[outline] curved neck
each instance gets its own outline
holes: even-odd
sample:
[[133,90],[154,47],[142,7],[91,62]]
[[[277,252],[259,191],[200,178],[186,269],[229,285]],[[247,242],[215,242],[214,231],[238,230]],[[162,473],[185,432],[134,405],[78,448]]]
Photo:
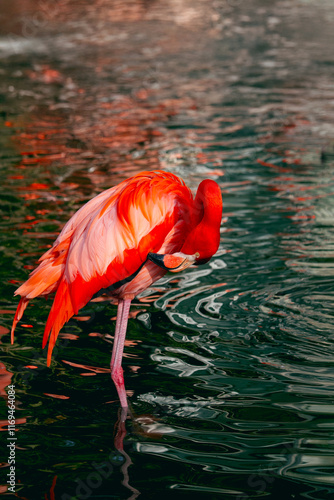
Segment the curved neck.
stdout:
[[217,183],[211,180],[205,180],[200,183],[197,191],[195,199],[195,210],[198,210],[198,213],[201,214],[201,218],[198,223],[200,224],[204,223],[206,225],[215,227],[220,224],[222,217],[222,198],[220,189]]
[[197,252],[200,254],[199,260],[208,259],[212,257],[218,248],[220,240],[220,226],[222,215],[222,198],[220,189],[217,183],[211,180],[204,180],[199,185],[194,202],[194,227],[186,239],[181,251],[186,254],[193,254]]

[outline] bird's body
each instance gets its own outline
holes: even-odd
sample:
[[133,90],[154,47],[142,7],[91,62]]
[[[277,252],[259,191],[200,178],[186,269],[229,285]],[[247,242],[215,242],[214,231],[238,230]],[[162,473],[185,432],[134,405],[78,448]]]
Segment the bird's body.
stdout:
[[15,294],[21,296],[12,327],[12,343],[15,328],[30,299],[55,292],[55,298],[46,324],[43,341],[43,348],[49,342],[47,362],[50,366],[52,352],[59,332],[64,324],[97,293],[105,291],[119,304],[112,361],[113,377],[123,406],[127,406],[121,366],[127,319],[131,300],[138,294],[164,275],[168,270],[179,271],[193,263],[207,262],[217,250],[219,243],[219,232],[222,210],[221,194],[217,184],[210,180],[202,181],[195,198],[181,179],[170,173],[159,171],[141,173],[101,193],[84,205],[66,224],[53,245],[41,258],[39,266],[33,271],[27,281],[16,290]]

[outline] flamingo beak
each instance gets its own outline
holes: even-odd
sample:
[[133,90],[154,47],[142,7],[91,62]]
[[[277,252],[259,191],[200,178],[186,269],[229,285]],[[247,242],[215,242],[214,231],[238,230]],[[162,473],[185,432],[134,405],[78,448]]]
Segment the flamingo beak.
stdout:
[[156,254],[150,253],[148,256],[149,259],[157,265],[169,271],[174,272],[178,272],[182,271],[195,263],[196,259],[200,256],[198,252],[192,255],[188,255],[181,252],[178,252],[173,254]]

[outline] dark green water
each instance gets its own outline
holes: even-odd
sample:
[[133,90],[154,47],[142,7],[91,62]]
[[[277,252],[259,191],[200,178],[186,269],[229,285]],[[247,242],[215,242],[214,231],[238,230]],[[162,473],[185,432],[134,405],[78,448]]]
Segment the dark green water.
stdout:
[[[1,281],[0,327],[2,356],[0,366],[2,459],[0,495],[31,500],[106,499],[304,499],[325,500],[334,496],[334,147],[334,87],[333,36],[334,5],[332,1],[143,1],[1,1],[0,36],[1,162]],[[115,449],[114,440],[118,411],[117,395],[108,373],[116,308],[105,303],[91,303],[63,329],[50,369],[40,345],[51,301],[35,300],[28,308],[11,347],[8,332],[18,300],[12,295],[74,211],[98,192],[143,169],[163,168],[180,175],[194,189],[203,178],[214,178],[222,187],[224,206],[221,248],[209,264],[177,275],[169,275],[135,301],[129,325],[123,365],[134,416],[127,420],[123,455]],[[16,497],[7,491],[8,455],[6,389],[9,383],[16,384]]]

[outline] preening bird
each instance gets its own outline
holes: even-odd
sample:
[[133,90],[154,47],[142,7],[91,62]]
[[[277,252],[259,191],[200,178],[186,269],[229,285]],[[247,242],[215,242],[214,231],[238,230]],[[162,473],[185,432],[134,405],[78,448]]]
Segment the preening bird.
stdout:
[[122,407],[128,407],[121,364],[130,305],[133,298],[163,276],[168,271],[178,272],[193,264],[197,265],[208,262],[218,249],[220,238],[220,226],[222,215],[222,197],[218,184],[212,180],[204,180],[200,183],[195,198],[182,179],[171,173],[157,170],[142,172],[99,194],[79,209],[66,224],[51,248],[40,259],[40,264],[30,275],[27,281],[14,292],[21,297],[14,319],[11,334],[11,342],[14,342],[14,330],[29,301],[36,297],[56,293],[46,324],[43,339],[43,349],[48,342],[47,366],[51,363],[52,352],[60,330],[64,324],[97,294],[106,293],[118,303],[117,317],[111,363],[111,376],[115,384]]

